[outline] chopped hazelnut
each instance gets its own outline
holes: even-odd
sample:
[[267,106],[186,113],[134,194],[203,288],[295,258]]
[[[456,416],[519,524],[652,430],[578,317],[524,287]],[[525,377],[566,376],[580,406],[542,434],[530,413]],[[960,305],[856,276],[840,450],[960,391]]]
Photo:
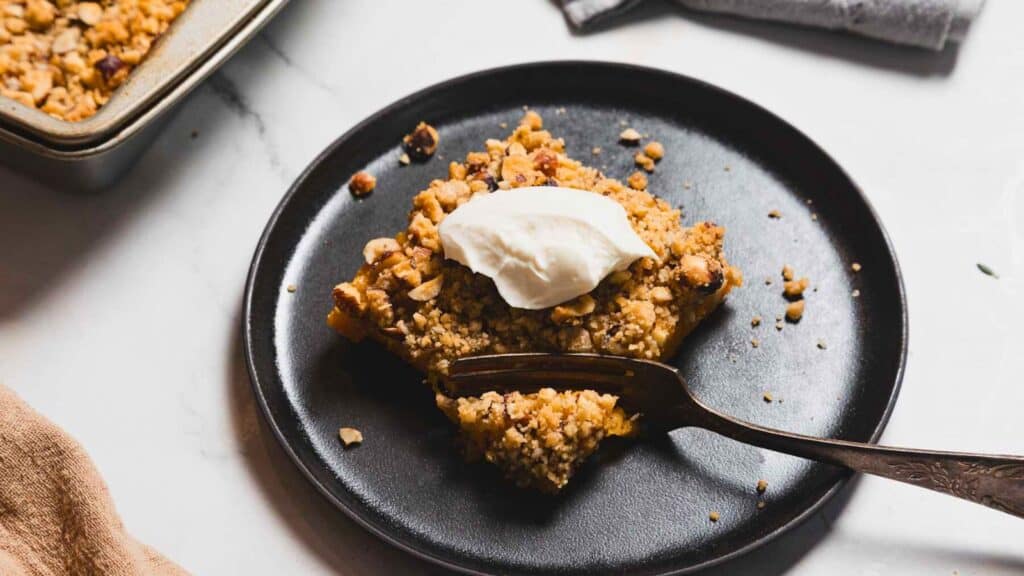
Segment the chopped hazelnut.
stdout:
[[576,319],[589,314],[595,310],[596,306],[596,301],[589,294],[583,294],[572,301],[555,307],[551,314],[552,321],[559,324],[569,323]]
[[702,292],[707,294],[715,292],[722,286],[724,279],[720,264],[716,261],[699,256],[689,254],[684,256],[679,260],[684,282],[689,286],[696,288]]
[[360,444],[363,440],[363,436],[361,432],[355,428],[345,427],[339,428],[339,437],[346,447],[355,444]]
[[655,162],[653,159],[642,152],[638,152],[634,157],[634,160],[637,166],[642,168],[648,172],[653,172],[655,168]]
[[362,313],[366,307],[366,302],[363,296],[357,288],[349,282],[345,282],[334,287],[332,294],[336,306],[340,309],[357,315]]
[[103,10],[101,6],[94,2],[80,2],[78,5],[78,18],[85,24],[89,26],[94,26],[99,23],[103,15]]
[[363,171],[358,171],[351,179],[349,183],[350,192],[357,197],[362,197],[371,193],[374,189],[376,185],[376,178],[367,172]]
[[436,298],[443,286],[443,275],[439,275],[434,278],[417,286],[408,292],[408,297],[414,301],[425,302]]
[[651,141],[643,149],[644,153],[653,160],[658,161],[662,159],[665,153],[664,147],[659,141]]
[[536,111],[528,110],[520,120],[520,125],[529,127],[533,131],[541,130],[543,126],[543,121],[541,116]]
[[620,133],[619,138],[620,142],[626,145],[638,145],[641,139],[641,134],[632,128],[627,128]]
[[416,127],[413,132],[407,135],[403,139],[403,144],[407,152],[411,158],[420,161],[426,160],[435,153],[439,142],[439,135],[437,130],[432,126],[424,122],[420,122]]
[[805,306],[805,300],[799,300],[789,304],[786,309],[786,319],[791,322],[798,322],[802,317]]
[[534,156],[534,167],[539,171],[549,178],[555,176],[557,170],[559,165],[559,159],[556,153],[543,149],[536,152]]
[[392,253],[401,252],[401,246],[394,238],[386,237],[371,240],[364,246],[363,253],[365,262],[372,265],[385,256]]
[[651,299],[657,303],[665,303],[671,301],[673,298],[671,291],[666,286],[657,286],[650,290]]

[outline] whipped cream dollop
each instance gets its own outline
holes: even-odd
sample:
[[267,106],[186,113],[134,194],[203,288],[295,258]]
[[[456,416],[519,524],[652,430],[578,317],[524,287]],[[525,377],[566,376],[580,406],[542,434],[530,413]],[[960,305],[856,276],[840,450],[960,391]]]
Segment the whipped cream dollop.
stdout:
[[626,269],[633,261],[643,257],[656,257],[655,253],[633,230],[623,207],[612,199],[593,192],[559,187],[537,186],[479,194],[446,216],[440,225],[439,232],[445,256],[491,278],[503,299],[514,308],[541,309],[562,303],[593,290],[609,273]]

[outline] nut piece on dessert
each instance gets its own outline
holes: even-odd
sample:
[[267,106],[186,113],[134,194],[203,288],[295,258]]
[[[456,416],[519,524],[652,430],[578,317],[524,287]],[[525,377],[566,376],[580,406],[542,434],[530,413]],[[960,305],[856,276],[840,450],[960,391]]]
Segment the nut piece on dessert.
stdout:
[[369,194],[375,189],[376,183],[376,177],[364,171],[360,171],[353,175],[349,183],[350,192],[357,197],[363,197]]
[[498,466],[517,486],[534,488],[547,493],[556,492],[565,485],[582,461],[596,450],[601,440],[610,436],[630,436],[636,432],[635,419],[629,418],[622,409],[616,406],[617,399],[613,396],[592,391],[556,391],[549,387],[532,394],[487,392],[480,397],[452,399],[440,394],[436,398],[438,406],[460,429],[463,445],[467,458],[472,461],[483,459]]
[[[564,142],[544,129],[540,116],[528,112],[507,138],[487,140],[483,147],[448,167],[448,178],[429,181],[413,199],[406,229],[389,238],[372,239],[365,247],[362,265],[353,277],[340,279],[333,291],[334,306],[327,323],[352,342],[367,339],[377,342],[425,374],[428,383],[443,381],[453,361],[472,355],[543,351],[584,352],[660,360],[676,355],[685,337],[742,282],[742,273],[727,262],[723,254],[724,228],[706,221],[683,227],[679,210],[650,192],[641,172],[628,185],[566,155]],[[519,188],[543,185],[557,186],[601,195],[621,205],[632,231],[658,256],[635,259],[626,269],[610,273],[595,288],[568,301],[536,310],[509,306],[491,279],[445,257],[438,228],[448,216],[476,194],[519,193]],[[594,451],[601,437],[628,435],[635,424],[615,403],[616,399],[591,392],[558,392],[556,382],[552,391],[515,396],[487,393],[479,399],[438,399],[440,407],[467,435],[468,454],[494,462],[523,485],[551,490],[561,487],[581,460]],[[499,407],[498,414],[485,421],[482,416]]]
[[432,156],[435,152],[439,143],[439,135],[436,129],[432,126],[424,122],[420,122],[412,132],[403,138],[403,145],[406,151],[412,159],[419,161],[423,161]]

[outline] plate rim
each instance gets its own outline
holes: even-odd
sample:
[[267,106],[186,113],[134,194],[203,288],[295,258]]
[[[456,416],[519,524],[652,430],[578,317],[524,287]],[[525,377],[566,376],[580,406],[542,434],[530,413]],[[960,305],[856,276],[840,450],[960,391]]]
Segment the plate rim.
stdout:
[[[902,271],[891,239],[874,207],[855,180],[826,150],[804,132],[785,119],[750,99],[706,81],[670,70],[614,61],[574,60],[542,60],[488,68],[452,77],[419,89],[390,103],[371,114],[336,138],[311,160],[295,179],[272,212],[260,236],[249,267],[244,291],[241,324],[245,362],[251,385],[262,415],[280,446],[306,478],[326,500],[361,527],[390,545],[423,560],[460,573],[485,576],[491,573],[461,565],[401,540],[362,516],[336,497],[314,474],[292,447],[279,426],[262,391],[253,346],[253,316],[254,294],[265,250],[283,213],[314,171],[346,141],[369,125],[408,104],[451,85],[493,75],[528,69],[565,66],[597,67],[625,72],[660,75],[674,81],[687,82],[725,97],[738,100],[782,125],[815,149],[849,183],[880,232],[886,251],[893,265],[902,329],[900,334],[899,358],[893,385],[885,408],[869,439],[869,443],[877,443],[889,421],[900,393],[908,359],[909,322],[906,292]],[[686,567],[664,571],[644,572],[649,576],[664,576],[694,573],[742,556],[774,540],[803,523],[837,495],[854,476],[853,470],[844,470],[832,486],[813,503],[781,526],[739,548]]]

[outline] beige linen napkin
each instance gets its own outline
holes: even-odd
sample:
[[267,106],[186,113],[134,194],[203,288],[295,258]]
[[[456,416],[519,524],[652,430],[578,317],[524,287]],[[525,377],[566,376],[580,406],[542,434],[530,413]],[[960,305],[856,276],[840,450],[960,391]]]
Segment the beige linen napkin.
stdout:
[[29,407],[9,389],[0,384],[0,576],[96,575],[113,576],[183,576],[186,572],[125,532],[104,482],[81,446],[61,430]]

